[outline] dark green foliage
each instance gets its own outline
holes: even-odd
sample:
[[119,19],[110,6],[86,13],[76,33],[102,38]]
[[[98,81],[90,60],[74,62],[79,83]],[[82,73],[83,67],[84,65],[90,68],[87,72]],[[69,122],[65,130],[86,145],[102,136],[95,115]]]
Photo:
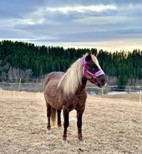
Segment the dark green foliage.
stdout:
[[125,85],[126,85],[128,81],[128,77],[126,75],[122,76],[118,76],[117,83],[117,87],[118,85],[117,90],[122,91],[125,89]]
[[[98,50],[96,48],[92,49],[79,49],[71,48],[65,49],[62,47],[57,47],[35,46],[34,44],[21,42],[3,41],[1,42],[0,43],[0,68],[1,66],[0,72],[8,72],[8,70],[4,68],[4,69],[1,68],[7,64],[8,64],[14,68],[18,68],[24,70],[28,70],[28,69],[32,70],[33,76],[34,77],[41,77],[48,73],[52,72],[53,71],[63,71],[65,72],[76,59],[80,58],[84,54],[87,52],[92,52],[94,55],[97,51]],[[142,79],[142,51],[138,50],[134,50],[133,52],[123,52],[125,51],[111,53],[111,52],[100,50],[98,53],[98,58],[99,62],[105,73],[109,76],[113,76],[118,78],[117,82],[118,86],[127,84],[128,79]]]

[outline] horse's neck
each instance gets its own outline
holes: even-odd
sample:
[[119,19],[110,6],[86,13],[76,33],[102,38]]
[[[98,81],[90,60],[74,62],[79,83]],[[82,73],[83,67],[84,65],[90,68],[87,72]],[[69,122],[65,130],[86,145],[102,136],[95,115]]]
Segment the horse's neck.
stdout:
[[80,85],[79,86],[76,92],[76,94],[78,94],[82,93],[86,91],[87,80],[84,78],[82,80],[82,84]]

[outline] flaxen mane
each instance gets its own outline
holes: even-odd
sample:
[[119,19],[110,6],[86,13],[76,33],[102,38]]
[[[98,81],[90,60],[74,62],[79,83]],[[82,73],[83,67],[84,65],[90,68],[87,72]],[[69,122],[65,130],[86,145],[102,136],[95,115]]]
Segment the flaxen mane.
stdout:
[[[63,76],[59,82],[58,84],[58,88],[62,88],[64,92],[64,94],[68,95],[71,94],[75,94],[76,90],[77,90],[79,85],[82,83],[82,79],[84,71],[82,63],[82,58],[79,59],[71,65],[71,66]],[[96,57],[97,56],[95,56],[91,54],[92,61],[101,69],[101,68]],[[89,54],[85,54],[84,57],[85,57]]]
[[59,87],[63,88],[63,90],[66,95],[73,94],[75,93],[79,85],[81,84],[82,80],[83,71],[82,62],[81,63],[82,58],[78,59],[75,63],[74,62],[64,75],[59,82],[58,87],[59,89]]

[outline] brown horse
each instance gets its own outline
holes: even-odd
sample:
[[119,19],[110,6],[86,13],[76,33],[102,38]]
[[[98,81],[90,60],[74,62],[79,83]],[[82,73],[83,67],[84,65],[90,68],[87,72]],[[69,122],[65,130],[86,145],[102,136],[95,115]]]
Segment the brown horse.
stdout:
[[82,131],[82,116],[85,109],[85,104],[87,96],[86,86],[87,80],[88,80],[93,83],[100,87],[103,87],[106,83],[106,77],[99,64],[97,58],[93,54],[89,53],[90,54],[85,54],[83,58],[79,58],[76,62],[73,63],[66,73],[60,72],[53,72],[49,74],[45,77],[44,90],[44,96],[46,101],[48,122],[47,129],[48,129],[47,134],[50,134],[51,132],[50,117],[53,122],[55,122],[56,118],[56,111],[57,113],[57,123],[58,127],[61,127],[61,119],[60,117],[61,111],[63,108],[64,126],[63,139],[63,143],[67,143],[67,129],[69,125],[69,112],[73,110],[74,108],[77,112],[77,118],[78,136],[80,143],[86,143],[84,142],[83,142]]

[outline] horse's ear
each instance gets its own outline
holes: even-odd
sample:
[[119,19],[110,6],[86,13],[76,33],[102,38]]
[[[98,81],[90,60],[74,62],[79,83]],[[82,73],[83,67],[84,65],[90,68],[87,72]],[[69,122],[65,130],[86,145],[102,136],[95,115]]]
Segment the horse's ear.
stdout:
[[91,55],[92,53],[91,52],[86,56],[85,61],[87,61],[91,60]]
[[97,52],[95,52],[94,56],[97,56]]

